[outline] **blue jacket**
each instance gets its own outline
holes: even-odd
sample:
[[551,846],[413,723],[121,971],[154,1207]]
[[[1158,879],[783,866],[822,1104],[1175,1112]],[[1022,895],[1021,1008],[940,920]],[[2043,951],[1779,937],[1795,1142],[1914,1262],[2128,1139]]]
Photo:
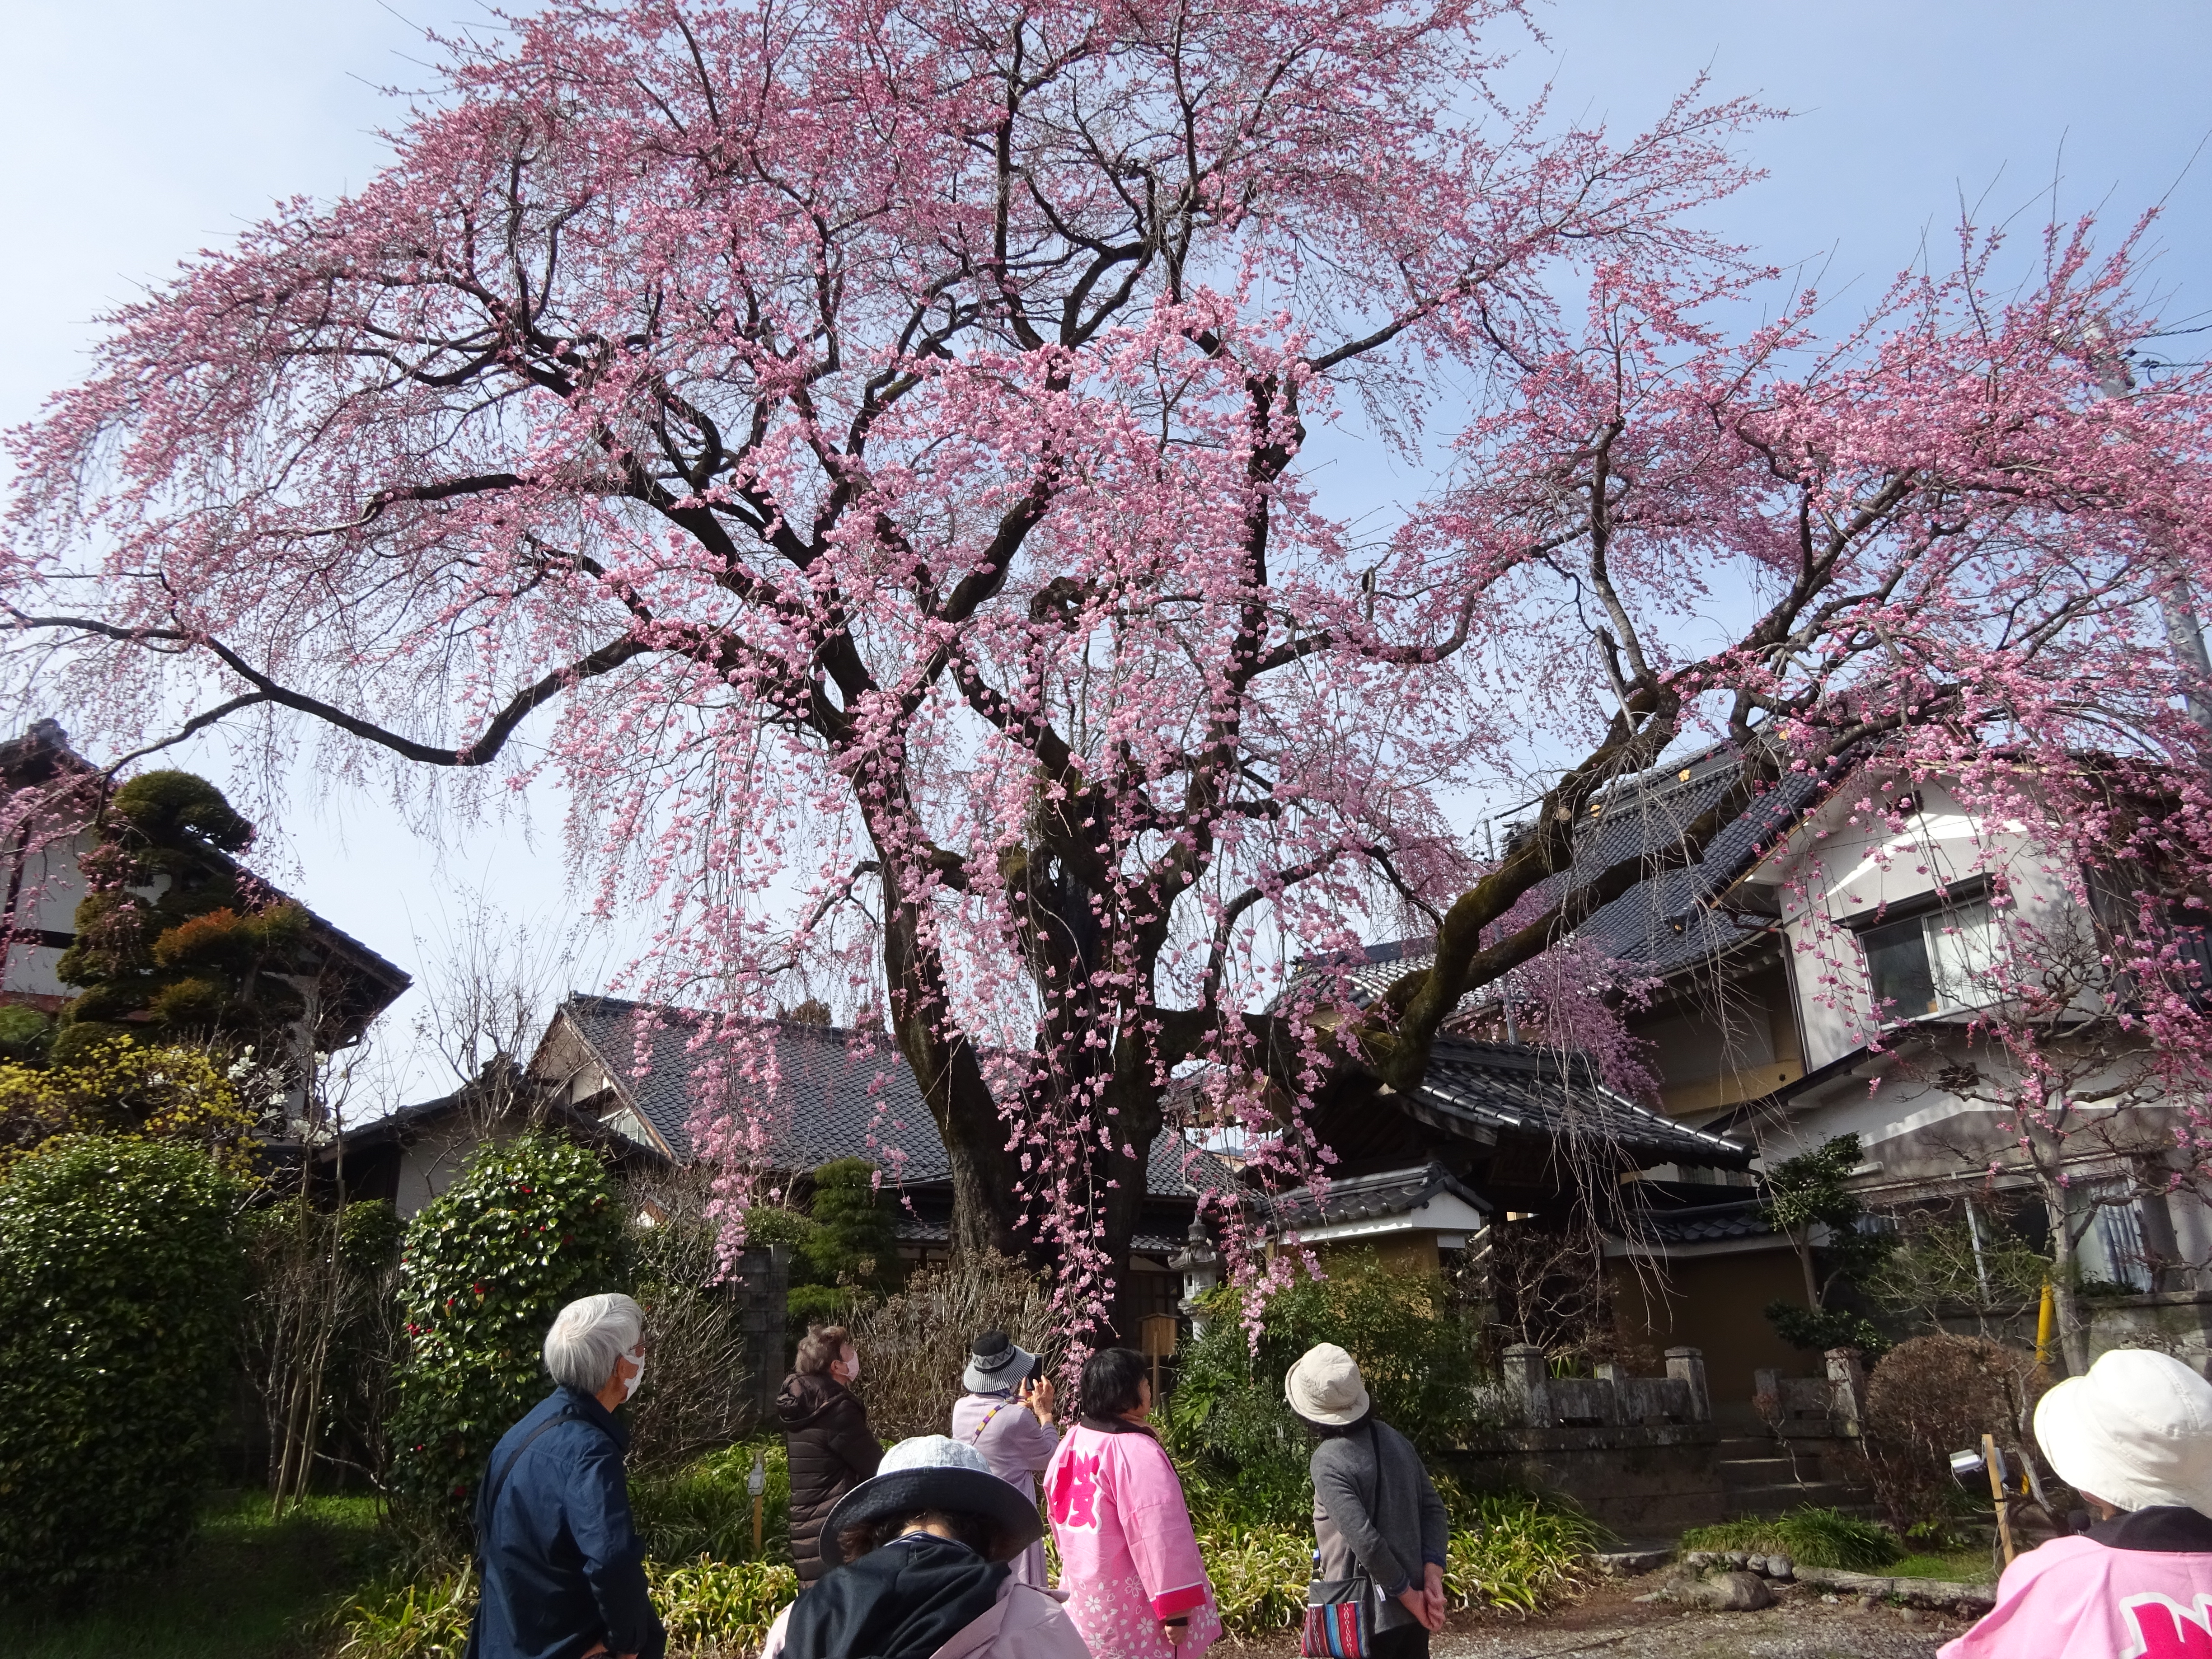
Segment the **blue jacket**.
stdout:
[[[611,1652],[662,1659],[667,1638],[649,1600],[642,1564],[644,1547],[633,1525],[623,1463],[628,1432],[593,1396],[566,1387],[557,1389],[510,1430],[495,1449],[478,1490],[476,1517],[482,1586],[470,1650],[476,1659],[575,1659],[604,1639]],[[565,1414],[568,1419],[530,1439],[539,1425]],[[508,1471],[495,1494],[489,1488],[503,1468]],[[508,1459],[529,1440],[508,1469]]]

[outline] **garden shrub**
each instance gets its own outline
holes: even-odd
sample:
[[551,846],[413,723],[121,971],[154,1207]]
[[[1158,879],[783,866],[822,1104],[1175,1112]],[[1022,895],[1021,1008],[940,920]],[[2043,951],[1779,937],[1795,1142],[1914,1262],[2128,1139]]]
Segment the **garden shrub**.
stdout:
[[1478,1333],[1451,1308],[1443,1277],[1385,1271],[1370,1258],[1322,1279],[1303,1279],[1268,1297],[1259,1351],[1250,1349],[1232,1289],[1215,1292],[1207,1330],[1186,1350],[1160,1428],[1169,1447],[1204,1476],[1203,1488],[1225,1506],[1219,1518],[1299,1522],[1310,1513],[1310,1436],[1283,1401],[1283,1378],[1296,1359],[1317,1342],[1337,1342],[1358,1360],[1378,1415],[1431,1455],[1459,1442],[1473,1419]]
[[101,1573],[145,1569],[171,1559],[190,1535],[226,1393],[241,1268],[233,1223],[240,1188],[204,1152],[185,1146],[86,1136],[53,1141],[15,1163],[0,1179],[0,1590],[64,1592]]
[[787,1334],[794,1342],[813,1326],[851,1322],[859,1311],[899,1289],[904,1279],[904,1264],[896,1249],[896,1198],[878,1184],[876,1166],[865,1158],[851,1158],[826,1163],[812,1171],[808,1182],[811,1195],[805,1212],[778,1204],[757,1206],[746,1212],[746,1242],[756,1248],[781,1243],[792,1249],[787,1306]]
[[[721,1561],[704,1557],[677,1565],[649,1559],[644,1565],[653,1602],[667,1632],[671,1652],[701,1659],[727,1659],[757,1653],[777,1613],[797,1596],[796,1572],[787,1562]],[[350,1598],[331,1620],[342,1638],[335,1659],[462,1659],[475,1609],[476,1589],[472,1576],[447,1573],[417,1581],[379,1584]]]
[[753,1558],[751,1498],[746,1486],[756,1451],[763,1455],[766,1477],[763,1509],[763,1559],[787,1561],[789,1483],[785,1443],[781,1434],[733,1444],[665,1475],[631,1477],[630,1495],[635,1521],[649,1555],[660,1560],[682,1561],[705,1555],[729,1560]]
[[[736,1285],[718,1279],[719,1249],[715,1226],[708,1218],[709,1180],[703,1170],[633,1177],[622,1186],[620,1210],[633,1218],[627,1231],[633,1296],[645,1307],[653,1352],[645,1381],[629,1407],[629,1469],[636,1473],[678,1469],[703,1450],[723,1446],[753,1425],[757,1360],[749,1351]],[[781,1353],[765,1357],[768,1364],[780,1367]]]
[[989,1251],[915,1273],[903,1291],[856,1314],[852,1323],[853,1338],[863,1358],[858,1391],[874,1431],[888,1439],[946,1431],[973,1338],[989,1329],[1005,1330],[1014,1342],[1054,1363],[1062,1346],[1053,1320],[1049,1286],[1044,1277],[1012,1259]]
[[[1589,1557],[1610,1535],[1577,1510],[1552,1500],[1520,1492],[1492,1492],[1451,1498],[1453,1528],[1448,1541],[1445,1589],[1454,1607],[1498,1608],[1528,1614],[1571,1599],[1590,1577]],[[1198,1540],[1226,1628],[1234,1638],[1253,1638],[1297,1626],[1303,1619],[1315,1540],[1310,1521],[1302,1526],[1268,1522],[1201,1526]]]
[[2037,1379],[2032,1356],[1986,1339],[1935,1334],[1908,1340],[1883,1358],[1870,1376],[1867,1389],[1865,1455],[1875,1494],[1893,1527],[1900,1534],[1937,1523],[1966,1496],[1948,1470],[1948,1455],[1956,1450],[1979,1447],[1981,1435],[1992,1432],[2011,1456],[2029,1442],[2028,1424],[2043,1385]]
[[496,1440],[550,1389],[541,1360],[543,1339],[559,1308],[579,1297],[626,1287],[621,1217],[597,1153],[563,1139],[535,1133],[478,1148],[452,1187],[416,1215],[408,1227],[399,1271],[407,1350],[394,1377],[395,1405],[390,1429],[395,1492],[433,1535],[456,1540],[465,1534],[475,1488]]
[[685,1565],[666,1566],[648,1560],[646,1569],[655,1606],[667,1631],[672,1651],[732,1658],[758,1652],[777,1613],[796,1598],[799,1588],[794,1569],[785,1562],[721,1561],[703,1558]]
[[383,1467],[383,1434],[398,1324],[394,1297],[402,1225],[390,1204],[366,1200],[333,1210],[296,1196],[249,1211],[241,1230],[248,1285],[240,1335],[245,1369],[259,1401],[268,1450],[270,1486],[283,1502],[304,1492],[314,1468],[335,1464],[376,1473]]
[[123,1036],[80,1042],[68,1062],[44,1066],[0,1060],[0,1164],[59,1135],[88,1133],[175,1141],[201,1147],[228,1168],[243,1174],[249,1168],[255,1112],[241,1102],[229,1068],[203,1048],[145,1045]]
[[1686,1530],[1680,1539],[1684,1550],[1740,1551],[1753,1553],[1787,1553],[1797,1565],[1866,1571],[1893,1565],[1905,1553],[1895,1534],[1876,1524],[1832,1509],[1807,1506],[1779,1517],[1745,1519]]
[[1612,1538],[1608,1531],[1580,1511],[1558,1501],[1521,1492],[1491,1491],[1449,1499],[1453,1528],[1448,1540],[1445,1587],[1448,1598],[1456,1607],[1492,1607],[1529,1614],[1569,1599],[1582,1589],[1590,1575],[1590,1557]]

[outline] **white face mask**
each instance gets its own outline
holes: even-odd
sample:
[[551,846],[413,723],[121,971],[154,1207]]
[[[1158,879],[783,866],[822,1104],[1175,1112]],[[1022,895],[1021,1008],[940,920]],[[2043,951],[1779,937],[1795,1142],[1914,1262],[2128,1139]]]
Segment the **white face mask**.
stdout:
[[850,1382],[858,1381],[860,1375],[860,1363],[857,1350],[848,1350],[848,1357],[841,1361],[847,1372],[847,1381]]
[[645,1361],[641,1346],[638,1349],[621,1356],[636,1368],[625,1382],[624,1401],[634,1395],[642,1378]]

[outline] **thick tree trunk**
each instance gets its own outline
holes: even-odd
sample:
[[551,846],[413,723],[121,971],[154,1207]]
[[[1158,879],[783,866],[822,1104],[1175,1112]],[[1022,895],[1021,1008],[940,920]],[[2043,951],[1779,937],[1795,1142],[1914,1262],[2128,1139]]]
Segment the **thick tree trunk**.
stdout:
[[970,1042],[962,1034],[948,1031],[946,983],[941,957],[922,939],[914,904],[901,890],[895,864],[879,854],[885,900],[883,961],[892,1003],[893,1035],[914,1073],[946,1151],[954,1194],[950,1242],[956,1254],[976,1254],[990,1249],[1009,1255],[1027,1255],[1014,1227],[1018,1205],[1005,1147],[1006,1133]]
[[[1150,1147],[1160,1130],[1161,1107],[1158,1091],[1142,1085],[1118,1081],[1110,1086],[1107,1103],[1119,1109],[1110,1120],[1119,1131],[1112,1153],[1100,1153],[1096,1161],[1096,1177],[1101,1184],[1101,1217],[1105,1227],[1101,1243],[1111,1262],[1112,1293],[1105,1301],[1112,1341],[1132,1348],[1139,1343],[1141,1308],[1135,1299],[1131,1249],[1146,1197]],[[1109,1338],[1103,1332],[1095,1340],[1103,1345]],[[1133,1156],[1123,1156],[1125,1146]]]

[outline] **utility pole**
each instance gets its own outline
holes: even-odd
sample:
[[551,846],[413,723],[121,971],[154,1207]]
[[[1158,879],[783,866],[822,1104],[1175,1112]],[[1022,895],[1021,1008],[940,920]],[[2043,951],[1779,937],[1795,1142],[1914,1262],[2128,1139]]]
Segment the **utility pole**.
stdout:
[[[2186,574],[2172,557],[2169,540],[2161,530],[2150,531],[2152,542],[2174,568],[2172,581],[2160,591],[2158,598],[2168,644],[2188,680],[2183,693],[2185,710],[2200,728],[2212,733],[2212,663],[2194,607],[2193,592]],[[2109,348],[2109,337],[2100,325],[2093,324],[2084,331],[2100,391],[2106,398],[2123,398],[2134,390],[2136,380],[2124,357]]]

